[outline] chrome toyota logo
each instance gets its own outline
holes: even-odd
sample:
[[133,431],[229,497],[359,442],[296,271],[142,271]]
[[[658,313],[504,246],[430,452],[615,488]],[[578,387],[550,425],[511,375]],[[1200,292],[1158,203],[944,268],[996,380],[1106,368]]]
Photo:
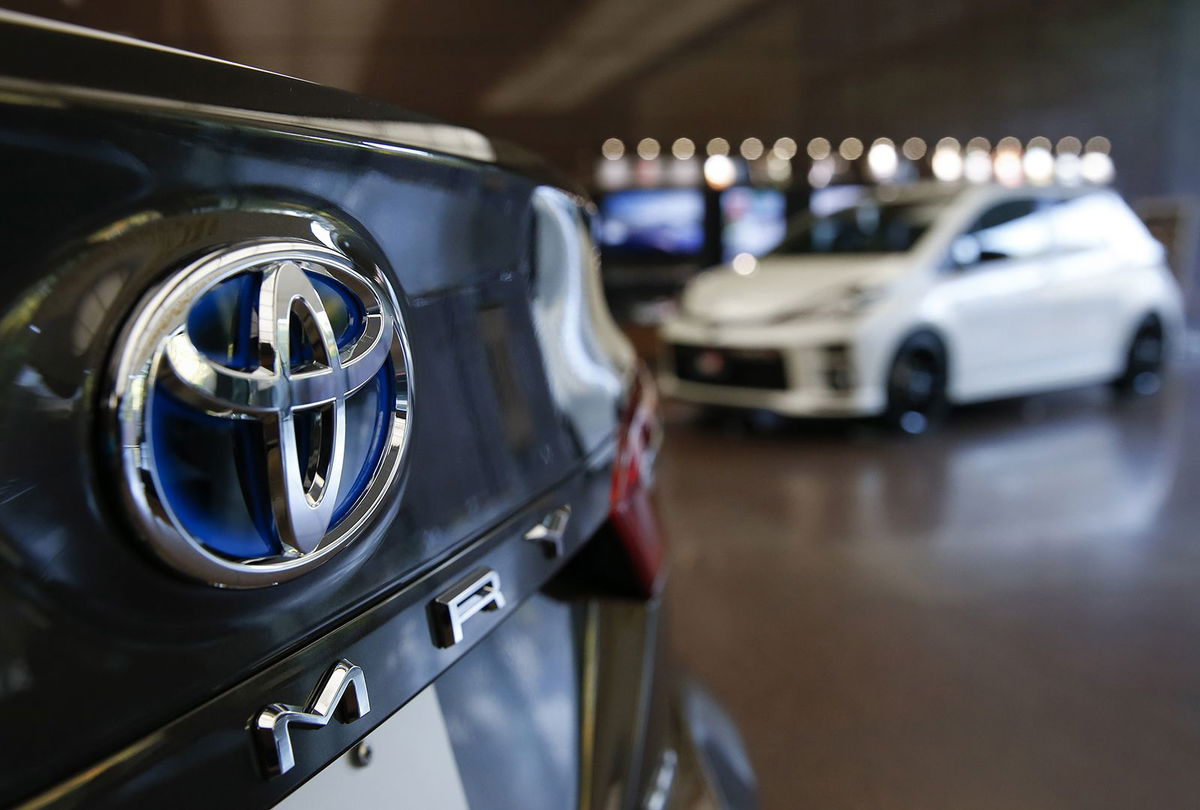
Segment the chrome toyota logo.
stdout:
[[212,584],[241,587],[274,584],[319,563],[368,527],[395,484],[406,441],[411,393],[409,358],[395,300],[382,273],[356,268],[347,255],[303,242],[248,245],[211,254],[178,273],[144,298],[123,334],[115,359],[111,408],[116,418],[127,499],[140,532],[160,556],[181,571]]

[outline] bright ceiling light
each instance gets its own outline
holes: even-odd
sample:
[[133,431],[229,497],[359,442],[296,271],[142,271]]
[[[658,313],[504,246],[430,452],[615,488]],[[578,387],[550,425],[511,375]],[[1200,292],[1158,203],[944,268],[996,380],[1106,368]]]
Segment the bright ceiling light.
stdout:
[[1101,136],[1095,136],[1088,139],[1085,148],[1086,152],[1106,154],[1110,154],[1111,150],[1111,144],[1108,138]]
[[695,146],[692,140],[682,136],[674,141],[671,148],[673,156],[679,160],[690,160],[695,154]]
[[862,156],[864,149],[862,141],[855,137],[848,137],[843,140],[839,146],[838,151],[839,155],[844,159],[850,161],[855,160]]
[[755,137],[751,137],[744,140],[740,147],[740,152],[743,158],[747,160],[756,160],[762,157],[765,151],[764,146],[761,140]]
[[721,190],[733,185],[736,180],[737,171],[734,162],[725,154],[713,154],[706,159],[704,165],[704,177],[709,186],[716,190]]
[[1021,152],[1002,142],[998,146],[993,161],[993,172],[997,181],[1006,186],[1017,186],[1021,184],[1024,178],[1024,172]]
[[773,155],[780,160],[785,161],[789,161],[794,158],[797,153],[798,149],[796,141],[789,137],[781,137],[776,141],[772,150]]
[[1077,185],[1082,179],[1082,162],[1079,154],[1072,152],[1062,152],[1055,157],[1055,174],[1059,182],[1065,185]]
[[807,148],[807,153],[810,158],[815,161],[823,160],[832,154],[832,147],[830,141],[823,137],[816,137],[809,141]]
[[744,276],[748,276],[754,273],[757,268],[758,263],[755,257],[749,253],[739,253],[731,260],[731,266],[735,273]]
[[931,167],[934,175],[940,182],[958,182],[963,176],[963,159],[958,141],[952,138],[943,138],[937,143],[931,161]]
[[873,178],[880,182],[888,182],[895,178],[899,166],[898,155],[894,144],[889,138],[879,138],[874,141],[867,154],[868,168]]
[[725,139],[720,137],[712,138],[707,144],[706,151],[709,156],[715,155],[728,156],[730,149],[729,142]]
[[1079,155],[1082,151],[1082,144],[1080,139],[1074,136],[1065,136],[1059,140],[1056,146],[1056,152],[1060,155]]
[[962,161],[962,175],[969,183],[986,183],[992,178],[992,160],[988,151],[969,147]]
[[661,151],[659,143],[655,139],[646,137],[640,140],[637,145],[637,150],[638,156],[644,160],[652,160],[657,158]]
[[602,155],[609,160],[618,160],[625,154],[625,148],[623,143],[619,138],[611,137],[604,141],[601,148]]
[[1054,159],[1050,151],[1048,139],[1044,139],[1046,145],[1032,143],[1026,151],[1023,160],[1023,168],[1026,179],[1033,184],[1042,185],[1050,183],[1054,177],[1055,166]]
[[1115,173],[1113,162],[1109,154],[1105,152],[1095,151],[1088,151],[1081,157],[1080,170],[1082,178],[1089,183],[1101,185],[1109,183],[1113,180]]
[[916,161],[921,159],[927,154],[927,147],[925,141],[918,137],[910,137],[904,141],[902,148],[902,152],[905,158],[911,161]]

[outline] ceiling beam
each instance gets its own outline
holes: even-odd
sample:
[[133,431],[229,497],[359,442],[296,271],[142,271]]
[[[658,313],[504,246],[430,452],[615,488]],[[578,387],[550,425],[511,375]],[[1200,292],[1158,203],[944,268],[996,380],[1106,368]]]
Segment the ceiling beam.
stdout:
[[647,3],[643,0],[597,0],[584,10],[551,45],[497,82],[482,96],[481,105],[485,112],[496,114],[523,112],[554,113],[577,108],[618,82],[635,74],[642,68],[718,27],[758,4],[761,0],[692,0],[660,5]]

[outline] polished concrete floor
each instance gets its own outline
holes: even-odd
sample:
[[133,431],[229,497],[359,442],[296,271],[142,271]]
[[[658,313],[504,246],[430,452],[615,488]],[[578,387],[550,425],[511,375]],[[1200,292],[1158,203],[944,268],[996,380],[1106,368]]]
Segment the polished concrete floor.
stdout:
[[1099,387],[960,409],[936,435],[915,439],[893,437],[869,425],[790,424],[770,431],[696,420],[684,407],[670,408],[660,476],[661,501],[672,544],[671,620],[674,643],[689,669],[709,685],[740,723],[760,779],[764,807],[837,809],[1200,808],[1200,367],[1190,364],[1155,398],[1122,404]]

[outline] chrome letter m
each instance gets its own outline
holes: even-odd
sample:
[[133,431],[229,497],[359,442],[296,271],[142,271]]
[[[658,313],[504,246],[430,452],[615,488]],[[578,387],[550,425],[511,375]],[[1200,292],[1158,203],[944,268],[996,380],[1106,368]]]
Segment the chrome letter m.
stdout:
[[352,722],[370,712],[364,671],[344,658],[335,664],[317,688],[305,708],[276,703],[261,710],[252,722],[252,732],[263,772],[269,778],[283,774],[294,768],[295,760],[288,726],[321,727],[327,725],[335,713],[342,723]]

